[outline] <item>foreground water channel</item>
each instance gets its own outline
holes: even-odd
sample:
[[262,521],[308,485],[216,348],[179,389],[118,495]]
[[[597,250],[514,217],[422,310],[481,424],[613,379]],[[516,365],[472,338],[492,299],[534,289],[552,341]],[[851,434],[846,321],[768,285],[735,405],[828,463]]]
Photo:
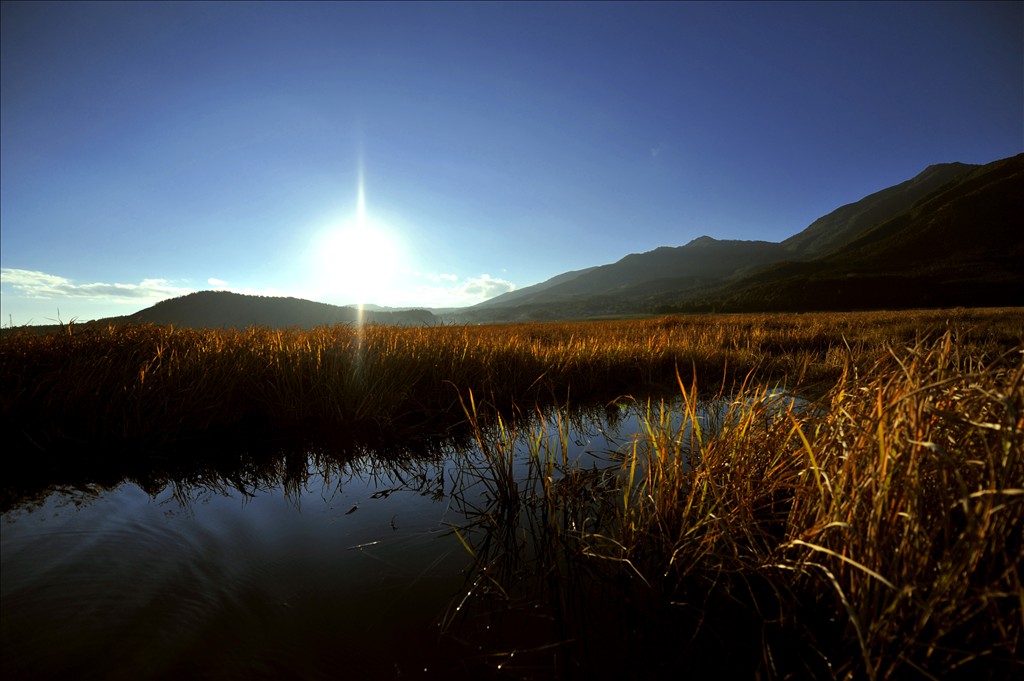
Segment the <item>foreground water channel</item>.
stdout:
[[[2,514],[2,676],[9,679],[66,677],[115,679],[158,678],[473,678],[511,668],[517,649],[496,647],[487,617],[459,618],[468,596],[481,591],[480,560],[490,539],[478,521],[495,503],[480,448],[449,448],[427,458],[389,457],[386,452],[366,452],[344,463],[306,453],[301,474],[176,480],[148,493],[131,481],[105,487],[90,485],[52,490],[43,498],[8,510]],[[557,477],[567,468],[614,476],[622,453],[643,430],[643,407],[635,404],[590,413],[559,426],[553,417],[532,425],[533,438],[558,457]],[[511,470],[517,479],[536,474],[522,438]],[[679,409],[672,418],[681,438],[689,432]],[[722,417],[720,403],[704,413],[709,420]],[[516,530],[515,542],[528,543],[527,533]],[[537,648],[558,644],[539,637]]]

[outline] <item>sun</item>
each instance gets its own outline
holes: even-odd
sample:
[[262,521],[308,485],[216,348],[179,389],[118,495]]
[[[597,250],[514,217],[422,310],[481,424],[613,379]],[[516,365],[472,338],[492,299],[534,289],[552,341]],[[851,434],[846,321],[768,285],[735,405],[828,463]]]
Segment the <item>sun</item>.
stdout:
[[398,275],[407,267],[402,239],[388,224],[370,213],[367,208],[363,163],[360,153],[358,169],[355,213],[344,219],[333,221],[318,232],[312,243],[311,270],[308,274],[313,280],[319,299],[358,305],[369,303],[388,305],[399,293]]
[[401,257],[401,246],[396,236],[386,225],[364,217],[358,218],[324,229],[315,243],[313,273],[317,286],[325,296],[348,303],[386,303],[391,294]]

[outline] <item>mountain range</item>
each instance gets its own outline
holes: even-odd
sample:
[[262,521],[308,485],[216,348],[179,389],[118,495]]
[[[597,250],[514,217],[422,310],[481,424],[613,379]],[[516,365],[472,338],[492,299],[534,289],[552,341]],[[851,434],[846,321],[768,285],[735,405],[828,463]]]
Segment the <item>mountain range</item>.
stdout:
[[649,313],[725,311],[792,311],[964,306],[1015,306],[1024,304],[1024,154],[983,165],[956,163],[932,165],[911,179],[834,210],[783,242],[720,240],[705,235],[679,247],[662,247],[649,252],[628,255],[614,263],[563,274],[543,282],[496,297],[461,312],[463,321],[493,321]]
[[1024,153],[984,165],[949,163],[929,166],[915,177],[832,211],[782,242],[721,240],[704,235],[684,245],[628,255],[616,262],[561,274],[540,283],[515,290],[468,308],[437,310],[403,310],[366,306],[364,311],[305,300],[204,291],[162,302],[129,316],[97,320],[101,323],[147,322],[200,327],[303,327],[363,321],[392,324],[474,323],[696,312],[803,311],[969,306],[1023,306],[1024,294]]

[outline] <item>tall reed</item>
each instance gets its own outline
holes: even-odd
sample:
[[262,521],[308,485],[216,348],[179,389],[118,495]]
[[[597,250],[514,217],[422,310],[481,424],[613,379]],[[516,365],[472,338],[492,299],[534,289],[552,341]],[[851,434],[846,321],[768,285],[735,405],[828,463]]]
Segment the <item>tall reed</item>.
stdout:
[[857,648],[835,666],[838,676],[882,679],[920,673],[926,676],[972,678],[1021,673],[1024,547],[1024,367],[1020,350],[986,364],[960,351],[951,332],[935,344],[894,350],[862,378],[844,377],[825,403],[825,417],[795,426],[801,429],[806,461],[802,483],[796,487],[785,541],[776,552],[781,568],[794,571],[799,585],[841,608],[848,624],[845,639]]
[[[625,641],[618,651],[645,675],[727,672],[770,678],[1010,678],[1019,674],[1024,623],[1024,347],[986,359],[963,350],[950,330],[937,339],[881,350],[872,364],[849,364],[831,389],[812,405],[788,398],[754,376],[707,402],[697,384],[680,381],[679,406],[645,401],[642,427],[613,476],[593,477],[567,497],[546,490],[524,515],[505,516],[503,534],[522,541],[503,544],[503,561],[518,550],[543,558],[500,573],[498,593],[517,593],[536,580],[531,570],[549,577],[546,587],[534,589],[537,604],[563,625],[556,650],[585,669],[597,649],[580,650],[580,641],[595,635]],[[600,594],[602,609],[617,614],[610,623],[586,603]],[[514,635],[496,644],[506,653],[515,647]],[[580,519],[576,522],[536,522],[535,517]],[[569,592],[578,594],[573,608],[564,600]],[[593,622],[601,621],[608,630],[595,633]],[[573,470],[562,469],[561,479],[572,480]]]

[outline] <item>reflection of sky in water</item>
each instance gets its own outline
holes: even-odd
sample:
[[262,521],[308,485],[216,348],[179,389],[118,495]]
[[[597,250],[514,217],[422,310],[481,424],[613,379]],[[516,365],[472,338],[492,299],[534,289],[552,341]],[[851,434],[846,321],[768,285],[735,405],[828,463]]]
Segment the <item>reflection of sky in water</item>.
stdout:
[[[324,666],[335,653],[358,653],[360,658],[344,662],[349,670],[411,663],[417,654],[415,641],[428,642],[432,625],[461,584],[468,556],[444,525],[448,504],[408,490],[372,499],[377,488],[358,479],[348,480],[340,492],[315,477],[300,499],[288,499],[279,488],[251,496],[205,493],[184,507],[166,490],[153,499],[130,483],[79,507],[60,503],[57,495],[29,514],[5,514],[3,532],[4,677],[13,678],[32,673],[125,678],[177,673],[218,676],[262,669],[307,677],[330,671]],[[402,644],[403,660],[389,660],[397,636],[416,635]]]
[[[65,674],[79,678],[129,678],[171,676],[277,675],[334,678],[341,664],[347,675],[384,674],[428,668],[451,671],[453,653],[437,648],[440,619],[463,588],[472,560],[450,528],[466,524],[451,496],[457,485],[461,502],[484,501],[485,490],[454,459],[472,463],[479,454],[454,454],[442,463],[419,463],[402,473],[369,473],[371,466],[354,467],[345,475],[313,473],[303,489],[286,492],[280,487],[254,491],[191,489],[186,501],[169,486],[153,497],[127,482],[96,497],[80,493],[53,493],[39,508],[4,513],[2,527],[3,677],[12,678]],[[632,405],[609,413],[610,420],[575,419],[566,439],[568,460],[581,468],[616,466],[619,453],[632,445],[643,405]],[[706,411],[707,423],[721,423],[727,410],[720,407]],[[547,442],[561,461],[561,446],[550,422]],[[672,415],[673,428],[689,437],[678,408]],[[527,474],[523,456],[516,463],[517,474]]]

